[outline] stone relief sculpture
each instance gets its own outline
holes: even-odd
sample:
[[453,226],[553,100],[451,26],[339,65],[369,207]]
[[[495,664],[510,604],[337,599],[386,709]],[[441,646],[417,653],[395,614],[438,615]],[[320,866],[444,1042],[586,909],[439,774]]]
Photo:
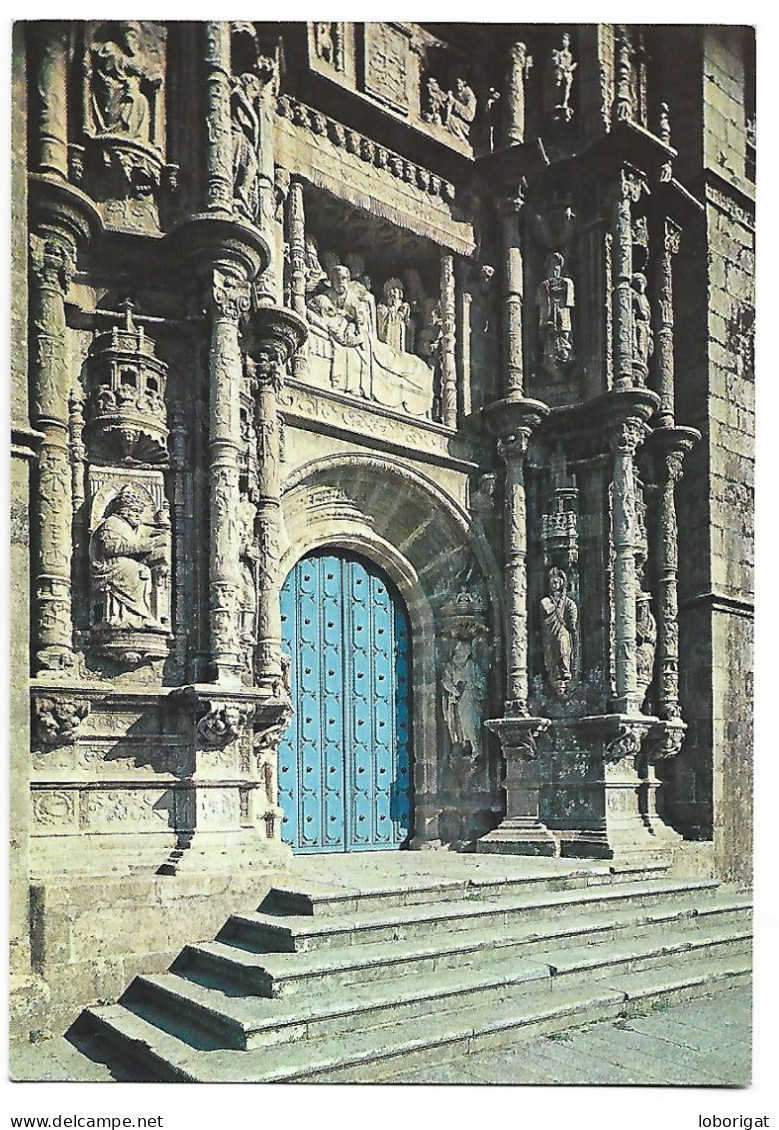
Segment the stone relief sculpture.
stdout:
[[657,624],[651,609],[651,598],[649,593],[639,587],[636,596],[636,658],[637,680],[640,695],[643,701],[653,678],[654,663],[657,639]]
[[562,35],[562,46],[552,50],[549,71],[549,87],[547,95],[548,106],[555,121],[569,122],[573,115],[573,110],[570,104],[574,75],[577,66],[570,49],[570,36],[567,32]]
[[542,281],[536,292],[536,304],[538,309],[540,338],[542,349],[542,367],[552,376],[559,376],[561,367],[571,361],[573,353],[572,322],[571,312],[574,306],[574,281],[563,274],[566,259],[557,251],[547,259],[547,278]]
[[425,87],[425,105],[422,112],[423,121],[441,126],[462,142],[469,143],[471,130],[477,111],[477,99],[475,93],[462,74],[455,74],[451,89],[445,90],[434,76],[428,76]]
[[[432,370],[434,347],[429,330],[415,331],[411,304],[404,301],[402,284],[398,278],[389,278],[384,288],[385,301],[377,308],[362,257],[355,252],[348,256],[358,277],[332,251],[321,255],[328,269],[326,283],[320,275],[321,263],[317,244],[309,238],[306,245],[306,307],[311,333],[308,344],[310,376],[337,391],[420,416],[429,415],[432,407]],[[431,322],[431,310],[422,314]],[[409,351],[416,342],[416,356]],[[440,324],[434,336],[440,338]]]
[[654,346],[654,337],[651,325],[651,308],[649,300],[646,294],[647,280],[645,274],[637,272],[632,275],[632,289],[631,293],[633,313],[633,360],[645,380],[648,369],[649,359],[653,352]]
[[99,133],[114,134],[146,144],[153,142],[154,103],[162,83],[162,77],[146,54],[141,44],[141,29],[136,21],[122,21],[112,25],[105,25],[97,33],[91,51],[91,104],[95,125]]
[[565,571],[553,566],[548,573],[548,594],[540,602],[542,646],[545,670],[549,684],[561,697],[565,696],[578,672],[579,660],[578,606],[568,594],[568,579]]
[[[99,650],[126,659],[129,651],[132,659],[161,653],[153,641],[154,635],[167,636],[169,632],[168,587],[171,564],[170,545],[170,519],[165,507],[150,515],[151,499],[144,490],[128,483],[120,488],[108,504],[101,519],[97,522],[90,537],[89,548],[93,597],[92,604],[92,633]],[[162,654],[168,651],[166,642]]]
[[403,284],[398,278],[391,278],[385,282],[383,289],[384,302],[377,307],[377,331],[379,339],[399,352],[406,352],[411,334],[411,308],[409,303],[404,300]]
[[314,25],[314,40],[316,56],[332,66],[336,71],[344,71],[344,28],[340,22],[316,21]]

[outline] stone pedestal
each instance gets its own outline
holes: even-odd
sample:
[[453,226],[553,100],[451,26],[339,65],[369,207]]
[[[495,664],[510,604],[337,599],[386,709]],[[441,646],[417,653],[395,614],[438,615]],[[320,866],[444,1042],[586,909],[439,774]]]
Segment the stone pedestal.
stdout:
[[682,839],[657,816],[654,798],[659,783],[651,768],[658,720],[652,717],[612,714],[553,721],[542,737],[542,756],[545,762],[542,813],[550,828],[559,838],[561,856],[646,859],[670,859],[671,850]]
[[529,855],[558,855],[556,841],[540,818],[540,786],[537,739],[550,725],[550,720],[541,718],[506,718],[489,720],[484,724],[500,738],[506,764],[505,788],[506,794],[506,815],[500,826],[476,842],[476,851]]

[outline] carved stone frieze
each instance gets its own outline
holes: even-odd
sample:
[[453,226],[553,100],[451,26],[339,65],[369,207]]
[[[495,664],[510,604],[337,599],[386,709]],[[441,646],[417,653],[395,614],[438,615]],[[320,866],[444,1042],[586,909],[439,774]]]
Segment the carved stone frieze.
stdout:
[[410,56],[409,33],[405,30],[388,23],[374,22],[364,24],[364,91],[400,112],[407,113],[410,105]]
[[322,128],[315,128],[315,119],[324,118],[324,132],[337,147],[347,149],[362,160],[388,172],[398,179],[414,185],[429,195],[451,202],[455,196],[454,184],[422,167],[395,154],[384,146],[368,143],[369,139],[350,131],[354,136],[347,145],[347,131],[338,123],[294,99],[290,95],[284,94],[278,98],[277,112],[280,116],[315,134],[322,134]]

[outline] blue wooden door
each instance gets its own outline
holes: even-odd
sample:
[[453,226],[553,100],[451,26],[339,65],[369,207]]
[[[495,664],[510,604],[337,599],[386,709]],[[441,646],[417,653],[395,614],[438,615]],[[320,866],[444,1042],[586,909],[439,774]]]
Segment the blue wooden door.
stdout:
[[279,747],[279,802],[283,812],[282,837],[298,853],[389,849],[402,847],[410,832],[410,646],[408,618],[400,597],[377,567],[351,553],[318,552],[301,560],[286,578],[281,597],[283,648],[291,657],[293,717]]

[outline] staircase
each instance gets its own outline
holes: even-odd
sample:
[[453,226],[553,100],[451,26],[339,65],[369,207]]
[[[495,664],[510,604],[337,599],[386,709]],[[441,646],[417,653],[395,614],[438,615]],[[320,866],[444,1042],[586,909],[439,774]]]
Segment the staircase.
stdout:
[[255,913],[233,915],[214,942],[185,947],[168,973],[137,977],[117,1005],[86,1009],[70,1038],[125,1079],[171,1081],[403,1082],[406,1071],[601,1019],[611,1019],[656,1002],[688,998],[735,986],[750,976],[751,904],[744,896],[723,891],[714,880],[670,879],[663,867],[571,867],[559,860],[536,861],[532,869],[494,872],[469,856],[439,875],[405,875],[402,882],[350,889],[310,880],[272,891]]

